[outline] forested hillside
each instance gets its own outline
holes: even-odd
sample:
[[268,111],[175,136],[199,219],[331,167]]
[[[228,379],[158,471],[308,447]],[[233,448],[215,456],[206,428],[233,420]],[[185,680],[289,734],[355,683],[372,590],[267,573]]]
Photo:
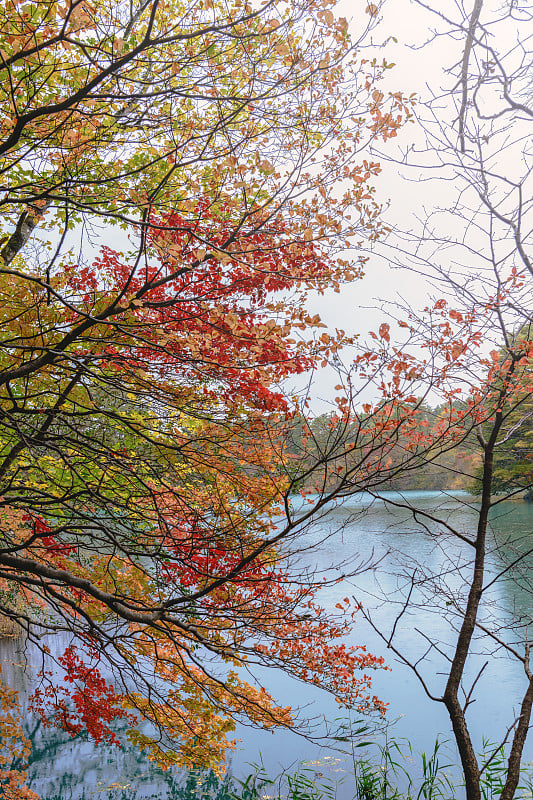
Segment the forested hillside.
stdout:
[[[472,434],[453,447],[437,444],[433,451],[428,451],[422,460],[414,457],[411,469],[406,469],[405,462],[406,453],[413,451],[412,424],[405,432],[395,419],[394,436],[379,453],[368,432],[367,415],[363,410],[356,418],[347,422],[334,413],[321,415],[306,421],[301,418],[292,430],[292,440],[290,449],[295,461],[303,461],[302,479],[296,483],[296,488],[304,488],[309,491],[326,489],[333,490],[346,470],[355,467],[355,458],[361,459],[361,438],[367,437],[366,447],[368,458],[377,459],[387,468],[376,479],[380,489],[401,490],[427,490],[454,489],[471,490],[475,482],[475,477],[480,465],[479,447]],[[421,402],[413,410],[414,424],[421,432],[436,438],[438,444],[438,431],[444,415],[444,407],[433,407]],[[331,464],[342,459],[343,465],[342,472]],[[321,464],[322,468],[316,468],[316,464]],[[358,454],[350,456],[351,451]]]

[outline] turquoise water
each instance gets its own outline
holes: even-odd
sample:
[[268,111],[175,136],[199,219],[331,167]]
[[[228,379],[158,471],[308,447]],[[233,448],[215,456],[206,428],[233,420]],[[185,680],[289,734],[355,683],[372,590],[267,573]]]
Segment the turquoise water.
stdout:
[[[450,728],[444,708],[430,701],[411,670],[386,645],[406,592],[415,583],[412,595],[417,607],[402,614],[396,624],[393,643],[412,663],[429,651],[419,665],[431,693],[442,692],[446,654],[453,639],[454,609],[462,594],[461,569],[467,577],[472,553],[467,545],[449,538],[442,526],[426,522],[427,530],[422,530],[409,512],[359,494],[337,505],[306,534],[303,544],[322,543],[300,555],[302,561],[319,570],[338,566],[339,577],[361,566],[361,574],[343,580],[323,593],[322,604],[331,609],[345,595],[355,596],[372,615],[374,626],[383,632],[385,642],[361,616],[350,636],[351,643],[366,644],[371,652],[384,656],[391,670],[374,673],[374,692],[389,704],[388,719],[395,720],[394,736],[409,738],[415,750],[431,750],[436,735],[450,736]],[[46,800],[82,800],[106,798],[113,800],[217,797],[214,783],[197,785],[199,777],[157,770],[135,751],[99,745],[52,730],[44,729],[29,715],[27,726],[34,744],[28,784]],[[502,651],[480,639],[476,641],[467,677],[472,681],[485,663],[468,716],[478,746],[483,736],[496,740],[512,721],[527,682],[523,668]],[[336,779],[350,772],[350,757],[291,732],[265,732],[242,727],[236,732],[241,742],[232,759],[231,771],[241,777],[250,771],[248,764],[261,761],[272,774],[306,759],[309,769]],[[533,560],[527,556],[488,590],[483,612],[485,622],[494,628],[499,639],[520,647],[533,615]],[[487,583],[533,544],[533,503],[505,503],[494,510]],[[302,720],[311,720],[315,738],[339,717],[338,705],[318,689],[307,687],[274,671],[263,670],[258,677],[280,702],[300,706]],[[467,534],[475,523],[475,501],[462,493],[407,492],[386,494],[393,502],[409,501]],[[23,699],[31,692],[33,674],[38,665],[35,652],[20,653],[20,644],[9,641],[0,643],[0,658],[5,679],[19,690]],[[511,622],[520,618],[520,632],[511,631]],[[341,788],[338,795],[349,795],[349,788]],[[525,756],[533,757],[531,746]]]

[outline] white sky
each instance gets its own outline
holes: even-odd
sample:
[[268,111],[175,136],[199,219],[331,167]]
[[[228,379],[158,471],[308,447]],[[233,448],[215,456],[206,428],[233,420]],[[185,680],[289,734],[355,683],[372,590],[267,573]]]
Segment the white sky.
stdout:
[[[390,40],[385,48],[378,52],[395,65],[382,84],[389,91],[403,91],[407,96],[413,92],[423,99],[430,90],[438,90],[449,81],[442,68],[452,60],[444,39],[434,41],[426,48],[418,47],[428,39],[430,27],[435,21],[433,15],[408,0],[390,0],[383,5],[380,23],[372,38],[378,43],[394,35],[398,43]],[[390,268],[386,260],[373,255],[368,264],[364,278],[345,288],[341,296],[332,294],[327,303],[318,301],[323,318],[347,330],[354,330],[354,321],[361,332],[374,327],[381,321],[380,309],[383,300],[394,300],[397,296],[408,300],[417,308],[425,305],[429,289],[421,280],[411,273]],[[385,217],[394,225],[410,230],[417,224],[414,215],[424,216],[424,208],[432,208],[436,199],[434,193],[443,189],[434,183],[420,183],[412,180],[415,176],[406,169],[379,157],[383,172],[375,182],[379,202],[390,203]],[[380,148],[394,157],[414,142],[423,140],[416,125],[411,123],[403,127],[396,139],[390,140]],[[339,14],[345,14],[354,29],[367,4],[367,0],[341,0],[337,6]]]
[[[319,313],[324,322],[332,328],[341,328],[350,334],[359,333],[362,337],[370,330],[377,330],[380,323],[386,319],[388,303],[398,301],[419,309],[426,305],[431,287],[413,273],[393,268],[385,258],[373,253],[368,261],[363,278],[343,287],[340,294],[332,292],[309,301],[312,313]],[[434,88],[442,86],[445,78],[442,67],[448,61],[444,47],[434,42],[426,49],[413,49],[412,44],[420,45],[427,39],[430,25],[434,22],[433,17],[408,0],[390,0],[383,5],[379,25],[373,35],[373,40],[380,43],[393,36],[398,42],[390,40],[385,48],[378,50],[378,55],[395,64],[380,87],[390,91],[401,91],[408,95],[414,92],[422,98],[427,95],[428,85]],[[389,205],[385,215],[392,225],[411,230],[416,222],[414,214],[422,215],[424,206],[433,206],[435,185],[422,184],[408,180],[409,171],[379,157],[383,173],[374,181],[378,201]],[[335,394],[331,386],[339,382],[331,370],[320,370],[314,378],[311,406],[316,414],[330,409],[327,398]],[[418,138],[420,142],[420,133],[415,124],[406,124],[396,139],[390,140],[381,148],[395,157]],[[358,20],[367,18],[364,11],[368,0],[340,0],[336,10],[339,15],[346,16],[355,36]],[[370,394],[363,399],[371,400]]]
[[[446,105],[446,92],[452,88],[456,79],[444,71],[460,61],[464,39],[455,40],[447,36],[431,37],[435,27],[445,31],[448,27],[434,14],[425,10],[412,0],[386,0],[382,6],[379,25],[373,35],[375,43],[395,36],[380,53],[396,65],[388,73],[384,83],[386,90],[403,92],[408,95],[415,91],[422,101],[444,91],[443,116],[446,122],[453,122],[454,110]],[[381,256],[374,252],[367,264],[364,278],[344,287],[341,294],[330,293],[325,297],[314,298],[310,305],[313,313],[318,312],[327,324],[364,337],[369,330],[376,330],[385,319],[388,303],[398,301],[420,310],[427,304],[429,296],[441,297],[422,276],[408,270],[393,268],[388,262],[387,248],[380,247]],[[446,207],[454,205],[458,192],[458,181],[417,180],[421,173],[377,157],[382,166],[382,173],[375,183],[378,201],[390,204],[385,216],[389,224],[402,230],[421,230],[417,217],[423,221],[437,206]],[[417,123],[406,125],[396,139],[390,140],[379,148],[393,158],[412,144],[422,145],[425,139]],[[311,407],[316,412],[327,410],[327,406],[315,398],[332,396],[332,384],[339,382],[325,369],[316,376]],[[337,13],[346,16],[355,35],[358,21],[366,17],[364,10],[369,0],[338,0]],[[505,37],[505,46],[513,46],[517,40],[533,34],[531,26],[511,21],[498,25],[497,32]],[[514,174],[524,166],[509,149],[506,157],[497,148],[495,165],[506,174]],[[460,0],[434,0],[433,7],[457,20]],[[445,220],[451,226],[444,232],[459,243],[466,228],[461,217]],[[456,256],[463,265],[466,254],[458,244],[457,252],[443,250],[438,254],[442,263]],[[482,20],[487,19],[488,11],[505,7],[505,0],[485,0]],[[474,253],[464,269],[474,275],[476,267]],[[463,0],[468,12],[473,6],[474,0]],[[487,242],[480,238],[478,252],[482,252]],[[470,234],[475,251],[478,243],[476,235]],[[420,46],[432,39],[426,47]]]

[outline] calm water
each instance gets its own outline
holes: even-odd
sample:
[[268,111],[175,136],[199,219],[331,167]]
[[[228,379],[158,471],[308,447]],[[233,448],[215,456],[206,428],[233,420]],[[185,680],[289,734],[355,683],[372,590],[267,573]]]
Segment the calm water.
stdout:
[[[448,539],[444,530],[432,522],[424,533],[413,520],[412,514],[360,495],[337,506],[308,533],[306,542],[328,540],[303,557],[319,569],[350,559],[351,566],[375,564],[357,576],[345,579],[323,593],[322,604],[331,609],[345,595],[357,597],[372,614],[375,625],[388,637],[414,575],[415,587],[412,594],[418,608],[402,615],[396,625],[394,643],[413,662],[424,655],[432,643],[425,660],[420,662],[430,692],[437,694],[443,690],[442,670],[447,647],[453,639],[453,610],[464,589],[456,568],[469,569],[470,547]],[[33,743],[29,786],[46,800],[85,800],[89,798],[119,800],[207,798],[217,795],[214,785],[197,786],[197,777],[157,770],[135,751],[92,744],[40,726],[34,719],[28,716],[28,727]],[[394,736],[409,738],[415,750],[431,750],[437,733],[447,737],[450,729],[444,709],[428,699],[412,671],[400,661],[362,616],[349,638],[353,643],[366,644],[371,652],[384,656],[391,669],[374,673],[374,692],[389,704],[388,718],[395,721]],[[495,741],[512,721],[527,682],[522,668],[499,651],[496,655],[479,640],[469,671],[470,681],[487,661],[476,687],[476,700],[469,709],[470,726],[480,748],[483,735]],[[248,764],[262,762],[272,775],[305,759],[317,773],[336,778],[349,771],[349,759],[334,750],[314,744],[293,733],[257,731],[242,727],[236,732],[241,742],[232,760],[231,772],[243,776],[250,771]],[[512,643],[516,638],[510,629],[510,622],[520,616],[523,635],[533,616],[533,559],[528,556],[518,570],[511,571],[488,591],[483,615],[487,624],[499,626],[498,637]],[[515,557],[533,545],[533,504],[514,502],[500,505],[492,517],[492,548],[488,573],[494,577]],[[259,678],[283,704],[300,705],[302,718],[312,718],[319,727],[321,719],[328,724],[339,717],[339,706],[321,692],[273,672],[263,671]],[[435,512],[467,534],[475,521],[475,503],[466,495],[429,492],[406,492],[403,496],[429,512]],[[22,655],[16,642],[0,642],[0,655],[4,678],[25,696],[32,690],[32,675],[37,667],[35,654]],[[440,574],[439,587],[446,595],[430,602],[431,574]],[[533,758],[533,745],[529,745],[525,758]],[[349,795],[349,788],[339,789],[340,797]],[[390,492],[392,501],[401,497]],[[339,568],[339,576],[350,570]],[[57,647],[63,651],[66,640]]]

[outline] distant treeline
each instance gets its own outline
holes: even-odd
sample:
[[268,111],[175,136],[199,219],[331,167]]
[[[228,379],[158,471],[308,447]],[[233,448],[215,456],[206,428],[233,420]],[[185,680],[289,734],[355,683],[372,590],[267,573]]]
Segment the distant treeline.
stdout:
[[[294,421],[291,439],[287,448],[294,458],[296,475],[302,476],[297,488],[327,490],[333,488],[348,470],[353,469],[352,489],[360,479],[362,489],[367,479],[370,486],[382,490],[469,490],[473,495],[479,494],[483,451],[477,434],[484,436],[484,424],[475,425],[461,400],[453,404],[432,407],[423,402],[413,403],[408,408],[400,403],[389,415],[390,435],[383,438],[383,410],[363,412],[348,423],[332,413],[305,420],[302,416]],[[504,420],[499,441],[495,450],[493,492],[521,496],[533,487],[533,394],[525,391],[508,411],[504,408]],[[372,432],[379,429],[379,437]]]
[[[420,447],[420,456],[413,453],[413,425],[406,431],[401,425],[392,427],[390,439],[385,452],[373,453],[370,460],[374,466],[375,474],[370,476],[373,486],[383,490],[413,490],[462,489],[476,493],[477,475],[481,461],[479,445],[473,433],[447,444],[445,437],[438,439],[435,448]],[[347,424],[333,414],[324,414],[309,420],[301,419],[295,423],[289,448],[298,464],[298,470],[303,476],[298,488],[310,490],[321,489],[332,489],[345,469],[352,467],[358,460],[364,462],[365,447],[369,451],[372,446],[372,435],[366,432],[371,428],[370,417],[362,414],[357,422]],[[438,406],[433,408],[423,402],[410,411],[414,421],[414,427],[430,436],[449,414],[449,408]],[[350,444],[357,439],[359,443],[352,453],[349,449]],[[347,456],[340,455],[348,447]]]

